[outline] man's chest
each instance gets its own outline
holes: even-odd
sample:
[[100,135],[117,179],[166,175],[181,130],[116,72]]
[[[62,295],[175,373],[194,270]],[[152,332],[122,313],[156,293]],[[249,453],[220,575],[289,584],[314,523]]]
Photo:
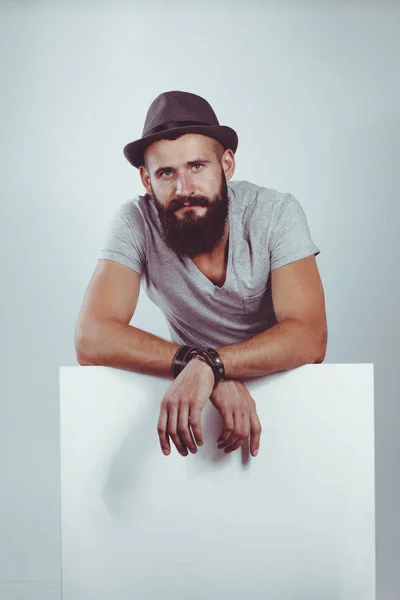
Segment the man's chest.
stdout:
[[193,259],[194,264],[200,272],[216,286],[221,287],[224,285],[226,279],[227,267],[227,263],[222,261],[217,264],[209,265]]
[[196,257],[191,260],[195,266],[206,278],[210,280],[212,284],[219,287],[223,286],[226,280],[229,254],[229,245],[227,243],[223,253],[212,260],[205,259]]

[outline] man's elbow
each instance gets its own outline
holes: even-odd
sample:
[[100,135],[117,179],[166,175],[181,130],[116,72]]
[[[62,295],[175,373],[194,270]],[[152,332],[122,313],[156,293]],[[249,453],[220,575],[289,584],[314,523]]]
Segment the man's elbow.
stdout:
[[315,360],[314,359],[314,364],[321,364],[324,360],[325,358],[325,354],[319,357]]
[[87,356],[78,351],[76,353],[76,359],[79,365],[82,366],[94,366],[97,364],[96,363],[91,361]]
[[74,342],[76,354],[76,358],[79,365],[84,366],[93,366],[96,364],[93,357],[93,353],[91,352],[91,348],[90,337],[86,331],[82,326],[77,326],[75,332],[74,338]]
[[327,330],[325,327],[322,332],[319,336],[319,339],[317,344],[316,345],[317,349],[316,354],[316,358],[313,363],[320,364],[324,361],[324,360],[326,356],[327,342]]

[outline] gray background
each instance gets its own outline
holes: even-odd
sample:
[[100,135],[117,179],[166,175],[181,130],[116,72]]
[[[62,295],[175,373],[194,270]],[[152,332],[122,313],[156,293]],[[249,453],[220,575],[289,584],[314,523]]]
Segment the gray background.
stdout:
[[[398,260],[400,256],[398,175],[400,98],[400,5],[393,2],[319,2],[107,2],[2,2],[0,28],[1,60],[1,202],[0,206],[2,273],[2,384],[0,431],[0,599],[60,599],[60,477],[58,365],[76,365],[73,336],[76,318],[111,216],[119,205],[143,190],[137,171],[123,158],[122,149],[127,142],[140,137],[147,107],[160,92],[175,89],[199,93],[211,103],[220,121],[238,130],[237,170],[234,177],[295,194],[306,211],[313,239],[322,252],[317,259],[325,290],[329,331],[327,363],[375,362],[377,571],[378,600],[394,599],[399,585],[400,523],[399,293]],[[168,339],[168,332],[161,312],[141,293],[133,324]]]

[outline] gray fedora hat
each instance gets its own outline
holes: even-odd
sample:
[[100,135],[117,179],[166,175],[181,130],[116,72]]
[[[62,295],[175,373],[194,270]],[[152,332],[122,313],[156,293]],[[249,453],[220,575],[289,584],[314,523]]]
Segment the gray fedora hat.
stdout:
[[238,144],[238,135],[231,127],[220,125],[213,109],[205,99],[195,94],[181,91],[169,91],[159,95],[151,104],[148,110],[141,138],[127,144],[123,151],[126,158],[132,165],[138,168],[144,163],[143,155],[145,148],[155,141],[177,134],[196,133],[211,137],[219,141],[225,149],[231,149],[235,154]]

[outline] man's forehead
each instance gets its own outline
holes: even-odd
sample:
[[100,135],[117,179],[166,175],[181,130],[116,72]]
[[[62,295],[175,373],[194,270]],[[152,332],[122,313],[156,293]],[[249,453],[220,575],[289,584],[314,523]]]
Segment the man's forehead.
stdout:
[[159,167],[161,163],[170,165],[174,164],[178,165],[193,161],[202,158],[210,160],[213,156],[214,150],[214,140],[203,135],[193,134],[187,134],[175,140],[162,139],[152,143],[146,150],[145,153],[147,164],[153,168]]

